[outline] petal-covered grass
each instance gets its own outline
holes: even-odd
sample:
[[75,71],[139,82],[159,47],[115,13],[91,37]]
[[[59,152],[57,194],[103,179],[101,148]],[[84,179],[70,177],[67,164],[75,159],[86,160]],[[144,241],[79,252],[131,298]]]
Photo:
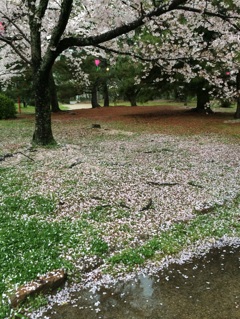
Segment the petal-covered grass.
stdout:
[[[0,292],[2,299],[0,306],[0,318],[10,317],[8,296],[19,286],[50,270],[61,268],[67,269],[70,282],[93,281],[92,270],[97,268],[98,277],[108,274],[118,276],[141,269],[141,267],[159,265],[165,256],[175,256],[183,250],[203,242],[213,243],[224,236],[240,237],[239,203],[240,185],[240,146],[236,128],[238,124],[234,124],[233,134],[227,135],[206,132],[202,134],[165,134],[147,131],[145,125],[135,130],[135,122],[122,124],[101,120],[102,129],[92,129],[90,119],[82,119],[66,120],[60,116],[53,121],[54,136],[60,144],[53,148],[32,148],[29,143],[33,127],[32,117],[0,122],[1,132],[5,132],[1,140],[0,159],[0,263],[1,267],[0,280]],[[187,115],[185,122],[186,132],[189,128]],[[181,131],[185,129],[180,115]],[[219,123],[211,129],[219,129]]]

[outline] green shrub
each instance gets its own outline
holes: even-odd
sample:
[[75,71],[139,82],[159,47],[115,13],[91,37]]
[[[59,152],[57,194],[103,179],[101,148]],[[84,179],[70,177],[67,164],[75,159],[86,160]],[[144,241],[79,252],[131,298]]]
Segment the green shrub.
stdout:
[[13,118],[16,116],[16,109],[13,101],[9,98],[3,94],[0,94],[0,119],[4,119]]

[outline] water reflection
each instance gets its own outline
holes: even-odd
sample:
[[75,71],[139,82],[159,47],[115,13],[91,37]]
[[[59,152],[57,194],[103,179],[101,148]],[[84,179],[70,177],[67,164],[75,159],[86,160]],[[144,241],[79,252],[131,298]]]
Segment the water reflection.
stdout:
[[172,264],[168,269],[163,271],[155,276],[141,276],[127,283],[122,283],[110,288],[102,288],[94,294],[89,291],[85,291],[74,295],[76,302],[72,304],[68,304],[54,307],[47,315],[52,319],[93,319],[97,318],[108,319],[145,319],[149,318],[154,319],[240,319],[240,247],[236,248],[226,248],[215,249],[205,256],[183,265]]

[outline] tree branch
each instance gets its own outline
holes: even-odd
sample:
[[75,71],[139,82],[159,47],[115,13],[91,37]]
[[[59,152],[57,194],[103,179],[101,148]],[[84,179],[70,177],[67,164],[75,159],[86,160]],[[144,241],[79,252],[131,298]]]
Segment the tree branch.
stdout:
[[108,52],[112,53],[126,56],[130,56],[138,59],[144,62],[155,62],[159,59],[157,58],[154,59],[150,58],[146,58],[136,54],[128,52],[124,52],[119,50],[117,50],[110,48],[105,47],[101,45],[97,45],[94,47],[96,47],[100,49],[106,51],[104,52]]
[[211,12],[207,10],[203,10],[203,11],[199,9],[189,7],[185,6],[179,6],[178,9],[181,10],[198,13],[202,13],[202,14],[214,17],[218,17],[227,22],[234,28],[238,31],[240,31],[240,27],[238,25],[231,21],[232,20],[240,19],[240,16],[229,16],[219,13],[217,13]]
[[25,57],[25,56],[13,43],[9,43],[9,44],[11,47],[15,52],[23,61],[29,65],[32,63]]
[[[130,7],[137,11],[139,9],[134,6],[130,4]],[[126,1],[122,0],[121,1],[124,5],[129,6],[128,2],[127,4]]]
[[[52,32],[51,39],[48,46],[47,52],[44,57],[42,64],[42,69],[49,70],[51,69],[54,62],[54,61],[58,55],[59,54],[55,51],[58,45],[62,35],[64,32],[68,22],[72,9],[73,0],[63,0],[61,4],[61,10],[58,21],[57,25],[55,27]],[[42,0],[45,1],[47,0]]]
[[13,42],[17,40],[21,40],[19,38],[15,37],[6,37],[0,36],[0,41],[1,41],[9,45],[22,60],[26,63],[30,65],[30,61],[25,57],[24,53],[23,53],[15,46]]
[[205,15],[216,17],[218,17],[224,20],[229,22],[232,19],[240,19],[240,17],[239,15],[235,16],[228,16],[221,13],[212,12],[207,10],[201,10],[199,9],[186,6],[178,6],[178,10],[180,10],[192,12],[197,13],[201,13]]
[[54,29],[53,30],[49,46],[52,47],[56,47],[58,44],[63,33],[64,32],[68,22],[72,9],[73,0],[63,0],[61,6],[61,10],[58,22]]
[[173,0],[171,4],[169,5],[168,10],[169,11],[171,11],[179,8],[179,6],[186,3],[188,1],[177,0]]
[[42,19],[44,17],[49,1],[50,0],[41,0],[37,9],[37,15],[39,19]]
[[163,14],[173,10],[178,9],[178,6],[187,2],[187,0],[173,0],[169,6],[165,5],[154,9],[131,22],[125,25],[123,25],[112,30],[108,31],[96,36],[90,36],[86,38],[80,38],[72,37],[66,38],[60,41],[59,45],[57,47],[57,55],[61,54],[62,52],[70,47],[75,46],[81,47],[88,46],[95,46],[101,43],[106,42],[136,29],[146,23],[146,20],[163,15]]
[[[95,47],[105,51],[106,52],[108,52],[120,55],[126,56],[130,56],[134,58],[138,59],[144,62],[148,62],[155,63],[158,65],[160,64],[158,62],[160,58],[159,57],[155,58],[147,58],[134,53],[119,51],[121,50],[117,50],[110,48],[105,47],[101,45],[96,45]],[[192,56],[187,56],[185,55],[184,57],[174,58],[170,58],[164,57],[166,58],[161,57],[161,60],[164,61],[174,61],[185,62],[192,58],[190,57]]]
[[10,23],[17,29],[20,34],[22,38],[26,40],[26,42],[30,43],[30,41],[26,36],[26,35],[19,27],[15,22],[14,19],[12,19],[5,15],[3,15],[4,20],[5,19]]

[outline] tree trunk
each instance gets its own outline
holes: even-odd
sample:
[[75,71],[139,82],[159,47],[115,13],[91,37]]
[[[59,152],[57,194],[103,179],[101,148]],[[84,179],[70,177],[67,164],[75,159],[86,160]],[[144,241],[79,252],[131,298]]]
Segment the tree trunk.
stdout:
[[32,140],[33,144],[42,145],[47,145],[56,143],[53,137],[51,126],[51,117],[50,102],[49,87],[48,83],[49,83],[47,76],[44,77],[36,75],[34,83],[35,97],[35,129]]
[[197,110],[200,112],[205,112],[205,110],[209,107],[208,104],[210,101],[208,92],[205,88],[205,90],[201,88],[201,89],[198,90],[197,95]]
[[137,106],[137,101],[135,96],[130,96],[132,97],[128,96],[130,97],[128,98],[130,102],[131,106]]
[[234,113],[234,118],[239,119],[240,119],[240,71],[239,71],[236,78],[237,95],[237,108],[235,114]]
[[103,89],[104,103],[104,107],[108,107],[109,105],[109,94],[108,90],[107,81],[104,81],[103,85]]
[[61,110],[60,111],[58,100],[56,87],[55,82],[52,71],[51,70],[50,75],[49,82],[50,92],[51,108],[52,112],[60,112]]
[[98,89],[98,79],[93,83],[92,90],[92,96],[91,100],[92,108],[100,107],[100,105],[98,103],[97,91]]
[[237,100],[237,108],[235,113],[234,116],[235,119],[240,119],[240,97],[238,97]]
[[220,100],[220,104],[221,102],[220,107],[225,108],[230,108],[231,106],[231,101],[224,99],[225,100]]
[[132,107],[133,106],[137,106],[137,97],[140,91],[140,89],[135,86],[129,86],[127,90],[126,91],[125,96],[129,101]]
[[209,105],[210,101],[209,90],[204,84],[204,82],[201,83],[200,82],[197,91],[197,106],[195,110],[198,113],[202,113],[206,114],[213,113]]
[[137,106],[137,95],[134,90],[133,88],[132,90],[128,90],[130,91],[126,93],[125,96],[129,102],[130,102],[131,106]]

